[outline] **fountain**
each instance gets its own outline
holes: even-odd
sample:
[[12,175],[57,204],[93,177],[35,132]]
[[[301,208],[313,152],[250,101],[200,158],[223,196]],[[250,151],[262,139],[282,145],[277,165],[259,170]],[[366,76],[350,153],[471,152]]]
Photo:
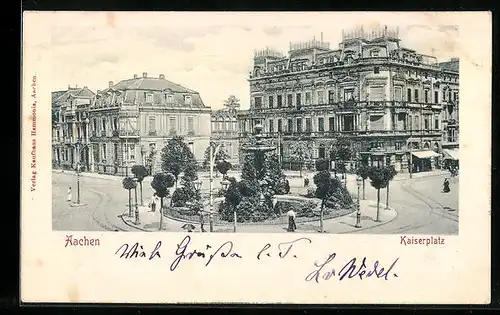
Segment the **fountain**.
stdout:
[[245,152],[252,152],[255,154],[262,153],[266,153],[277,149],[276,147],[272,146],[266,146],[264,143],[263,139],[264,135],[262,134],[263,126],[260,124],[256,124],[253,129],[255,129],[254,130],[253,134],[256,141],[255,140],[255,145],[244,146],[242,149]]

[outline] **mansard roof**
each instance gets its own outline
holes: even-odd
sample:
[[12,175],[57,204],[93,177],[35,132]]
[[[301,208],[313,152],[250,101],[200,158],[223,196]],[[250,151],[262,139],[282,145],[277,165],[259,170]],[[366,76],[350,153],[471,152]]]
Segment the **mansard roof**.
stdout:
[[112,86],[111,89],[116,90],[139,90],[162,91],[169,90],[174,93],[181,93],[198,94],[198,92],[187,88],[183,86],[165,79],[145,77],[147,78],[142,77],[140,78],[128,79],[120,81],[120,82]]
[[68,88],[68,90],[64,91],[58,91],[52,92],[53,101],[53,105],[59,106],[70,98],[75,98],[92,99],[95,95],[96,94],[86,87],[82,87],[84,88]]

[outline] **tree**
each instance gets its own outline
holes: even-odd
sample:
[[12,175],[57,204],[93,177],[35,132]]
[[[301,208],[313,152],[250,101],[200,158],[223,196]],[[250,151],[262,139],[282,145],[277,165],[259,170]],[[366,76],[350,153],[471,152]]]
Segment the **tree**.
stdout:
[[254,162],[251,154],[246,154],[244,157],[244,162],[243,164],[241,178],[243,179],[252,180],[256,180],[257,176],[256,171],[254,164]]
[[383,168],[375,167],[371,167],[369,171],[369,176],[371,183],[372,186],[376,189],[377,189],[377,211],[376,222],[380,222],[379,217],[379,213],[380,193],[380,189],[386,188],[387,184],[387,171],[382,167]]
[[325,158],[321,158],[323,159],[317,159],[315,163],[316,169],[318,172],[321,171],[328,171],[329,167],[329,160]]
[[177,186],[178,176],[188,167],[196,165],[196,161],[193,154],[186,143],[185,143],[183,138],[179,136],[175,136],[167,142],[167,144],[161,151],[162,170],[166,173],[169,173],[173,175],[175,179],[175,186]]
[[356,171],[356,175],[361,177],[363,180],[363,197],[361,198],[365,199],[365,181],[369,176],[369,172],[370,168],[367,166],[363,164],[359,164],[357,169]]
[[[221,145],[214,159],[215,165],[220,162],[223,161],[229,160],[230,158],[229,154],[227,153],[225,149],[224,144],[219,144]],[[208,169],[210,166],[210,150],[217,145],[217,143],[213,141],[212,141],[208,147],[206,149],[204,153],[204,160],[202,166],[204,169]]]
[[229,209],[228,210],[232,212],[233,216],[234,227],[233,228],[234,232],[236,232],[237,213],[236,213],[238,205],[239,205],[242,200],[243,197],[241,192],[239,183],[234,179],[236,178],[230,178],[228,179],[230,183],[228,188],[225,194],[225,201]]
[[346,172],[346,168],[345,163],[351,159],[353,155],[352,142],[350,139],[344,136],[340,136],[334,144],[330,153],[330,157],[336,162],[335,169],[335,173],[338,170],[342,172],[345,179]]
[[129,177],[125,177],[122,182],[123,188],[127,190],[128,190],[128,195],[129,213],[129,217],[132,217],[132,211],[131,198],[132,200],[131,194],[131,190],[136,188],[136,183],[133,178]]
[[224,101],[224,107],[231,111],[235,111],[239,109],[240,107],[240,100],[235,97],[234,95],[230,95],[227,100]]
[[324,231],[324,210],[326,202],[334,193],[337,188],[338,181],[332,179],[329,170],[322,170],[317,173],[313,178],[313,180],[317,188],[316,189],[315,194],[317,198],[321,199],[320,225],[320,232],[323,233]]
[[392,181],[395,176],[397,173],[397,172],[394,167],[394,166],[391,165],[391,166],[384,167],[384,169],[386,173],[387,186],[386,205],[386,209],[390,208],[389,207],[389,195],[390,181]]
[[173,205],[181,207],[185,206],[188,201],[193,202],[201,200],[200,192],[195,188],[194,181],[198,179],[195,167],[192,165],[188,165],[185,170],[183,175],[181,179],[181,183],[182,187],[177,188],[174,192],[172,196],[171,201]]
[[163,200],[169,193],[169,188],[173,187],[175,183],[175,177],[171,174],[159,173],[154,175],[153,179],[151,183],[151,186],[155,191],[157,195],[160,199],[160,215],[159,230],[162,230],[163,214]]
[[223,178],[225,178],[228,171],[232,168],[232,164],[229,162],[225,161],[221,161],[216,164],[216,168],[223,176]]
[[144,179],[148,174],[148,171],[146,167],[142,165],[134,165],[131,170],[138,182],[140,187],[140,203],[142,207],[143,205],[143,190],[142,183]]
[[301,140],[290,143],[292,144],[290,149],[291,153],[291,159],[299,164],[299,176],[302,177],[302,171],[305,161],[311,158],[312,149],[307,141]]

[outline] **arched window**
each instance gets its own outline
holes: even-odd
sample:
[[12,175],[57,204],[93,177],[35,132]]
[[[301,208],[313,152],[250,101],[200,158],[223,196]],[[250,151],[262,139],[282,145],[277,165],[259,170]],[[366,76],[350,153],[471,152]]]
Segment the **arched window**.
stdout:
[[325,158],[326,154],[325,152],[325,148],[324,144],[320,144],[318,150],[318,158]]

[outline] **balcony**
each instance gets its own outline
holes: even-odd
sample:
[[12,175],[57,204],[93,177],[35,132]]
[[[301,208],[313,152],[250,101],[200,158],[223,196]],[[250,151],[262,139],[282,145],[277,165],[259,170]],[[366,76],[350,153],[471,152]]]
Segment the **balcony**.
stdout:
[[138,130],[116,130],[119,138],[138,138],[140,137],[139,132]]

